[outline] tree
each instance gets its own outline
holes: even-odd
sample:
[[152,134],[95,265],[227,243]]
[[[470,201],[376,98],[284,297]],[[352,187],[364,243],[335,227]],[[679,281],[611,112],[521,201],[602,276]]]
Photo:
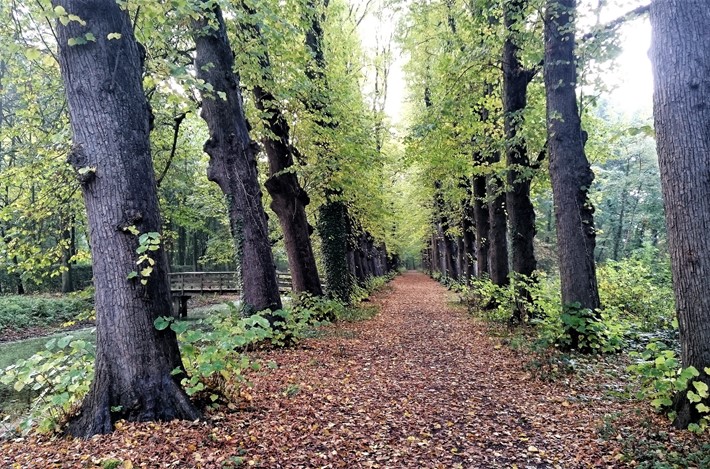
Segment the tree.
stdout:
[[548,152],[555,213],[563,306],[575,306],[596,311],[600,305],[594,260],[595,234],[593,219],[593,207],[588,198],[588,192],[594,177],[584,151],[586,135],[582,130],[576,99],[576,85],[577,77],[574,53],[575,42],[574,21],[577,0],[547,0],[545,14],[545,57],[544,76],[547,104]]
[[282,307],[269,237],[267,219],[262,203],[262,196],[259,185],[255,155],[256,149],[249,135],[238,78],[234,71],[234,55],[230,45],[220,7],[215,4],[201,11],[201,18],[192,24],[196,47],[195,66],[198,78],[204,81],[202,108],[201,115],[209,127],[210,137],[205,144],[204,150],[211,156],[207,177],[218,185],[227,198],[231,230],[235,241],[240,280],[243,287],[242,298],[246,313],[267,310],[274,311]]
[[170,329],[159,331],[152,324],[158,317],[171,315],[167,258],[161,246],[155,245],[147,253],[151,260],[140,275],[130,275],[136,267],[137,249],[148,236],[156,237],[160,229],[158,202],[149,144],[149,111],[141,84],[143,48],[135,41],[129,15],[113,0],[54,0],[53,7],[59,18],[57,28],[62,76],[65,84],[74,144],[68,159],[81,182],[87,213],[93,259],[97,326],[97,345],[94,381],[78,415],[69,425],[70,434],[84,437],[112,431],[114,421],[122,418],[134,421],[184,419],[197,419],[200,415],[179,385],[183,373],[174,374],[173,370],[182,368],[176,336]]
[[[324,134],[338,128],[338,122],[334,117],[331,110],[330,89],[326,73],[326,63],[324,51],[324,34],[323,25],[330,0],[308,0],[305,5],[304,19],[306,24],[305,44],[312,57],[306,67],[306,75],[311,82],[311,94],[305,102],[306,109],[315,115],[315,122],[322,134],[318,136],[316,145],[320,148],[325,163],[327,179],[333,178],[333,173],[341,171],[338,156],[334,154],[332,147]],[[325,201],[319,208],[317,227],[321,240],[325,269],[325,274],[329,295],[349,303],[352,286],[347,260],[349,227],[348,209],[343,198],[342,188],[325,187]]]
[[291,139],[290,126],[275,97],[268,87],[273,84],[271,60],[254,9],[242,2],[243,7],[249,15],[243,21],[240,28],[247,42],[259,44],[258,58],[259,82],[252,87],[256,106],[263,114],[266,131],[262,141],[269,163],[269,177],[264,184],[272,199],[270,206],[278,218],[284,239],[294,292],[306,292],[318,296],[323,294],[310,237],[312,229],[308,222],[306,208],[310,201],[308,195],[299,183],[294,163],[300,156]]
[[[527,88],[536,73],[536,69],[526,69],[520,59],[521,24],[525,14],[528,0],[513,0],[504,2],[504,25],[507,32],[503,47],[502,67],[503,71],[503,107],[506,144],[507,183],[506,204],[511,242],[510,250],[513,272],[528,277],[532,276],[537,266],[533,244],[535,233],[535,212],[530,197],[530,186],[532,177],[531,164],[524,138],[520,135],[523,122],[522,114],[527,104]],[[524,312],[517,309],[513,313],[513,318],[519,322],[523,320]],[[531,296],[523,286],[518,292],[520,296],[528,300]]]
[[[710,37],[705,30],[710,18],[710,7],[700,2],[655,0],[651,7],[652,42],[651,53],[654,77],[654,118],[663,196],[665,204],[669,246],[680,335],[682,362],[684,367],[694,366],[700,373],[699,380],[710,386],[710,375],[706,372],[710,366],[710,290],[710,239],[706,230],[710,223],[710,188],[707,177],[710,166],[710,143],[708,131],[710,124],[708,73],[710,66]],[[675,426],[684,428],[701,417],[696,408],[681,391],[677,397]]]

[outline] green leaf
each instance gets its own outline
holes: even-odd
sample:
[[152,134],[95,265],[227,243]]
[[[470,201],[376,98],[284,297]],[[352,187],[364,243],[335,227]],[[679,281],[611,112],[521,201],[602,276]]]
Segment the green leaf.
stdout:
[[138,272],[134,271],[132,271],[127,275],[127,279],[132,279],[138,277]]
[[70,335],[59,338],[57,341],[57,347],[60,349],[67,347],[72,340],[74,338]]
[[693,385],[697,391],[699,396],[703,398],[707,398],[708,396],[708,386],[706,383],[699,381],[694,381]]
[[107,35],[107,39],[110,40],[117,40],[121,38],[123,34],[115,32],[114,33],[110,33]]
[[710,407],[702,403],[700,403],[696,405],[696,408],[699,413],[709,413],[710,411]]
[[694,392],[689,390],[687,393],[687,397],[690,402],[693,403],[697,403],[702,401],[700,400],[702,400],[700,396]]
[[60,5],[58,5],[54,7],[54,13],[59,16],[66,16],[67,14],[67,13],[64,7]]
[[148,266],[143,269],[142,269],[140,273],[142,277],[149,277],[153,270],[153,267]]
[[157,330],[164,330],[168,327],[170,326],[171,322],[173,322],[173,317],[161,316],[154,320],[154,325]]
[[183,321],[178,321],[180,322],[173,322],[170,326],[172,330],[178,334],[182,334],[183,333],[188,329],[189,325],[187,322]]
[[96,39],[93,33],[91,32],[87,32],[84,36],[84,38],[88,41],[96,42]]

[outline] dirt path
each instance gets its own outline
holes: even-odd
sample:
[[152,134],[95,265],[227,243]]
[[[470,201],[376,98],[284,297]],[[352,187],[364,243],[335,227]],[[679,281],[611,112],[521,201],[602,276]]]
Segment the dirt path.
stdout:
[[275,361],[279,367],[256,375],[249,411],[214,414],[212,422],[125,425],[116,433],[86,442],[67,440],[21,442],[3,446],[0,452],[0,468],[15,462],[20,467],[84,467],[108,457],[132,461],[132,467],[228,467],[223,464],[242,463],[249,467],[389,467],[393,468],[456,467],[568,467],[615,466],[615,439],[605,443],[598,434],[602,414],[616,411],[616,404],[597,398],[585,398],[561,384],[545,384],[531,379],[520,363],[524,358],[487,336],[483,327],[460,310],[447,305],[447,290],[421,273],[407,273],[394,280],[391,291],[378,297],[382,312],[372,320],[329,327],[325,337],[309,340],[297,349],[265,353],[263,359]]

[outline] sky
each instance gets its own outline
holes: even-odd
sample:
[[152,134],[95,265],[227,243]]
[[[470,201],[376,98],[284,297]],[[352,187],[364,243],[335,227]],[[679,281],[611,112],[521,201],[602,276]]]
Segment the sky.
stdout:
[[[651,64],[648,54],[651,38],[651,31],[648,16],[628,22],[620,28],[622,51],[613,70],[604,80],[613,90],[605,95],[612,109],[621,114],[631,116],[638,113],[645,117],[651,117],[653,86]],[[401,123],[407,97],[405,78],[402,69],[407,59],[395,50],[395,59],[390,72],[387,101],[385,110],[394,124]],[[360,33],[365,49],[374,47],[374,38],[377,33],[383,36],[389,35],[396,23],[388,18],[382,23],[370,16],[363,21],[360,28]],[[600,16],[601,24],[610,21],[624,14],[640,4],[642,0],[603,0],[608,3]],[[600,0],[582,0],[579,8],[584,8],[586,3],[593,4]]]

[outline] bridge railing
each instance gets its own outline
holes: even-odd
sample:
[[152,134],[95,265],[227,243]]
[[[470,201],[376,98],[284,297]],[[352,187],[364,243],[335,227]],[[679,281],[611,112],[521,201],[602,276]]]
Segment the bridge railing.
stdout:
[[[195,294],[212,293],[224,294],[229,293],[240,294],[241,292],[237,279],[236,272],[226,271],[218,272],[178,272],[170,274],[171,292],[185,295],[189,293]],[[280,291],[285,292],[291,291],[291,277],[290,273],[277,271],[277,280]]]

